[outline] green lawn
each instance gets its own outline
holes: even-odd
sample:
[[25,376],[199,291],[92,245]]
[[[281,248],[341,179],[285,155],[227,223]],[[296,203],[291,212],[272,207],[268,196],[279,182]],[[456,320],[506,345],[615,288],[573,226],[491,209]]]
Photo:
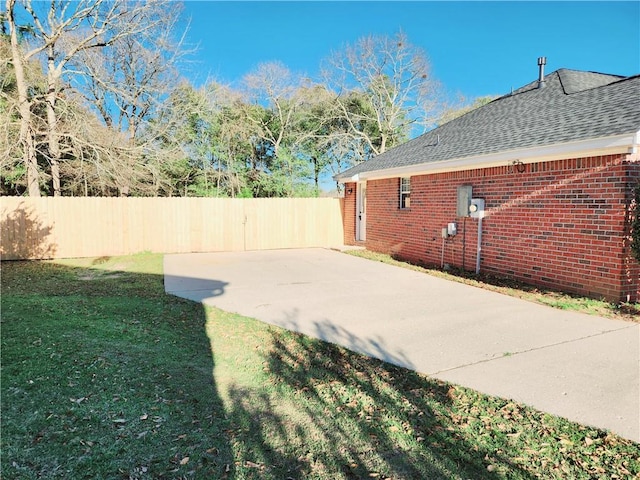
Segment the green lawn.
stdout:
[[259,322],[163,294],[160,255],[138,256],[44,262],[3,262],[1,299],[2,423],[2,478],[21,479],[159,479],[341,479],[640,478],[640,445],[597,429],[580,426],[503,399],[488,397]]

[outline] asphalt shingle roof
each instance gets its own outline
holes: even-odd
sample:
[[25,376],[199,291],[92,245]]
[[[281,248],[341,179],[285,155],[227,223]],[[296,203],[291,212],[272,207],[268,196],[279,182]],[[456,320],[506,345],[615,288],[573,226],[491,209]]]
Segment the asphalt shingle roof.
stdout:
[[544,88],[537,88],[537,80],[441,126],[339,174],[337,178],[347,178],[359,173],[497,153],[517,149],[560,144],[573,141],[595,139],[640,131],[640,75],[625,77],[564,69],[560,69],[546,76]]

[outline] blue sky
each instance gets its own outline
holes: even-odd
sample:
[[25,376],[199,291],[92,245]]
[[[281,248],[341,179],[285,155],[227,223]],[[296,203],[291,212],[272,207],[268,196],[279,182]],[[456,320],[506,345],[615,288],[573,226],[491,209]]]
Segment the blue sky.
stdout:
[[368,35],[392,35],[400,30],[406,33],[410,42],[424,49],[429,57],[434,75],[451,94],[460,93],[468,98],[504,94],[537,78],[537,57],[547,56],[546,73],[565,68],[616,74],[628,76],[640,73],[640,2],[547,2],[428,2],[424,1],[398,2],[383,1],[331,2],[290,1],[286,2],[256,2],[186,1],[184,14],[191,19],[188,41],[200,47],[186,73],[198,86],[210,78],[232,85],[262,62],[279,60],[293,71],[315,77],[323,59],[346,44]]

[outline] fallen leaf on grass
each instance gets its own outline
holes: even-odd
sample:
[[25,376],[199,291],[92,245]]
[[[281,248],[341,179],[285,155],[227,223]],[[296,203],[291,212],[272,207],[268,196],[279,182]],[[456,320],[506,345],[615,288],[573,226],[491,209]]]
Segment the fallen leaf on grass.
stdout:
[[190,458],[190,457],[187,456],[187,457],[182,458],[179,463],[181,464],[179,465],[185,465],[189,462]]
[[40,442],[44,436],[44,430],[42,430],[36,434],[32,441],[33,444],[36,444]]

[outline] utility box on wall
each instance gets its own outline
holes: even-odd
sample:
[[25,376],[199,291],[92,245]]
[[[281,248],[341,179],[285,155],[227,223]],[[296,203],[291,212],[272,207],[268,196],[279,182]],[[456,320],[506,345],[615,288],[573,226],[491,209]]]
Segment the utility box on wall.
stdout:
[[472,185],[462,185],[457,187],[457,217],[465,217],[469,216],[469,206],[471,205],[472,193]]

